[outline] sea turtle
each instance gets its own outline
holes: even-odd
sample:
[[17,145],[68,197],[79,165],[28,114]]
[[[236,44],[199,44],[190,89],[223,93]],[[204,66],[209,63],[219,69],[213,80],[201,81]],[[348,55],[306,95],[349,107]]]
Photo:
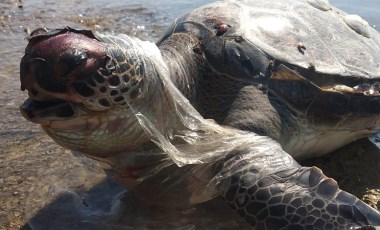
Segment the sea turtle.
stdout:
[[380,35],[358,16],[348,15],[322,0],[226,0],[201,7],[174,21],[162,38],[155,44],[124,35],[106,35],[85,30],[76,30],[69,27],[51,30],[40,28],[31,33],[28,45],[20,64],[21,88],[29,92],[29,98],[21,107],[21,113],[26,119],[39,124],[59,144],[111,165],[116,178],[148,202],[177,207],[185,207],[220,196],[256,229],[357,229],[380,225],[380,214],[352,195],[339,189],[335,181],[327,177],[316,167],[302,167],[294,160],[319,156],[330,152],[356,139],[374,134],[380,130]]

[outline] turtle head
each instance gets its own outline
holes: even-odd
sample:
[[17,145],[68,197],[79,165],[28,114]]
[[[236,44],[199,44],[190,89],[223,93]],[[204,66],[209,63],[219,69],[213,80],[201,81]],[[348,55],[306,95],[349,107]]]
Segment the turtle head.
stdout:
[[28,91],[29,97],[20,109],[23,116],[30,121],[41,125],[48,135],[60,144],[67,148],[93,155],[102,156],[135,149],[148,140],[134,114],[129,107],[126,97],[131,100],[138,99],[141,95],[143,68],[143,63],[124,55],[118,56],[119,49],[115,48],[110,48],[109,44],[98,37],[90,31],[67,28],[55,30],[39,29],[33,31],[28,39],[29,43],[20,64],[21,89]]

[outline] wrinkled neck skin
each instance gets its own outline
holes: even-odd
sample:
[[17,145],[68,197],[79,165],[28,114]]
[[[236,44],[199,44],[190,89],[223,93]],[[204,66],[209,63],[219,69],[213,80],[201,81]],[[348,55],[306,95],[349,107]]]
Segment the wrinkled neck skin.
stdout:
[[196,52],[199,48],[199,40],[195,38],[188,34],[182,33],[178,33],[172,35],[168,38],[163,41],[158,45],[162,55],[165,63],[170,71],[170,78],[176,87],[180,90],[183,95],[191,101],[195,100],[198,80],[201,79],[201,74],[204,69],[204,63],[205,65],[204,57]]
[[187,129],[183,124],[181,112],[192,113],[191,111],[182,111],[179,104],[172,87],[168,85],[172,85],[191,102],[196,96],[198,82],[204,67],[204,56],[194,52],[198,44],[198,40],[190,35],[179,33],[171,36],[157,46],[152,43],[139,40],[135,38],[128,38],[137,41],[133,46],[134,48],[138,47],[139,57],[144,64],[144,70],[143,79],[141,82],[141,93],[135,98],[129,97],[128,105],[136,115],[141,125],[151,140],[157,144],[156,137],[162,135],[171,140],[177,131]]
[[[181,130],[187,130],[179,113],[193,113],[189,110],[181,111],[183,105],[178,105],[178,99],[167,84],[167,80],[172,82],[177,89],[187,98],[191,100],[195,97],[197,80],[202,70],[203,57],[199,54],[194,54],[194,48],[197,44],[197,40],[186,34],[175,34],[161,43],[158,47],[151,43],[142,41],[135,38],[123,37],[126,41],[132,41],[133,46],[120,46],[124,47],[133,47],[134,50],[125,52],[128,59],[132,59],[143,62],[144,71],[143,78],[140,82],[140,93],[134,97],[125,97],[130,108],[136,116],[142,132],[146,134],[146,142],[142,144],[134,151],[125,151],[111,159],[112,170],[116,173],[116,178],[129,188],[135,190],[139,196],[150,203],[172,205],[179,207],[188,207],[190,194],[195,190],[205,187],[210,180],[211,172],[198,176],[203,179],[189,185],[189,180],[194,180],[194,164],[182,167],[177,167],[165,152],[159,149],[155,151],[151,144],[153,142],[163,149],[162,142],[168,140],[173,144],[177,144],[175,134],[182,134]],[[137,174],[138,182],[133,178],[129,178],[129,168],[143,168]],[[207,196],[209,200],[215,196],[215,190]],[[171,181],[166,181],[169,174]],[[207,166],[199,165],[200,169]],[[127,171],[128,176],[122,176]],[[208,167],[209,171],[213,169]]]
[[[125,113],[133,116],[127,119],[127,123],[135,123],[132,135],[124,138],[129,141],[138,136],[138,145],[133,148],[126,148],[119,153],[128,153],[152,148],[152,140],[157,143],[156,140],[157,136],[162,135],[170,139],[174,132],[184,127],[177,113],[177,106],[172,94],[169,90],[165,82],[168,80],[173,82],[175,87],[186,97],[191,99],[195,94],[195,85],[201,71],[199,55],[194,55],[193,47],[197,44],[196,39],[185,34],[175,35],[167,39],[158,47],[153,43],[124,35],[113,36],[111,35],[98,35],[102,40],[109,44],[108,49],[108,55],[114,60],[116,73],[120,75],[127,74],[121,63],[127,63],[135,68],[132,75],[129,70],[130,79],[128,83],[129,91],[122,93],[129,107],[124,111],[119,111],[125,118]],[[125,133],[129,134],[130,130],[125,130]]]
[[[167,137],[171,138],[174,133],[184,127],[179,114],[177,102],[172,90],[174,90],[167,85],[172,83],[185,97],[191,101],[195,97],[196,91],[197,79],[200,79],[200,75],[202,70],[202,55],[194,55],[194,48],[197,44],[197,40],[189,35],[185,34],[175,34],[161,43],[158,47],[154,44],[149,42],[139,40],[135,38],[124,37],[124,39],[129,39],[135,42],[132,47],[136,50],[138,58],[143,64],[144,68],[143,78],[140,84],[141,89],[139,94],[134,98],[130,97],[126,97],[130,108],[137,117],[140,123],[151,140],[155,141],[155,137],[162,134]],[[157,129],[155,134],[151,135],[156,130],[150,130],[149,125]],[[129,53],[129,59],[136,59],[133,54]]]

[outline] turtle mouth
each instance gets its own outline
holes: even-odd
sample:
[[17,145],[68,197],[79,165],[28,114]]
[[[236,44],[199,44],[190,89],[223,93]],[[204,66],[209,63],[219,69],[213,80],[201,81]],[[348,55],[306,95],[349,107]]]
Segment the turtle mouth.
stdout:
[[31,90],[29,93],[29,98],[21,105],[20,110],[23,117],[32,122],[43,125],[50,125],[54,121],[63,121],[72,119],[76,116],[76,112],[74,108],[73,104],[65,100],[50,96],[46,94],[41,93]]

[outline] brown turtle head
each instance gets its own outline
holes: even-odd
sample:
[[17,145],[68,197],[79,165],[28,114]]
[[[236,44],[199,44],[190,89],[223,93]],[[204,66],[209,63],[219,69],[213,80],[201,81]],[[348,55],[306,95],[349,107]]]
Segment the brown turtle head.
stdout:
[[90,31],[82,30],[76,30],[68,28],[54,30],[40,29],[33,31],[28,39],[29,43],[20,64],[21,90],[28,90],[29,98],[20,108],[22,115],[30,121],[41,125],[46,132],[62,146],[89,154],[101,156],[134,149],[147,140],[134,115],[123,96],[131,90],[132,86],[136,86],[136,81],[130,80],[135,77],[133,65],[123,67],[109,55],[108,45]]
[[[89,96],[94,94],[89,88],[81,87],[79,83],[87,80],[97,74],[97,70],[105,64],[107,58],[105,45],[97,40],[92,34],[86,31],[75,31],[69,28],[47,32],[43,29],[38,29],[33,31],[29,39],[29,43],[25,51],[25,54],[21,61],[20,67],[21,75],[21,89],[45,91],[51,93],[55,93],[59,98],[68,93],[73,97],[71,100],[81,100],[75,97],[77,93],[83,96]],[[70,85],[79,90],[74,91],[70,89]]]

